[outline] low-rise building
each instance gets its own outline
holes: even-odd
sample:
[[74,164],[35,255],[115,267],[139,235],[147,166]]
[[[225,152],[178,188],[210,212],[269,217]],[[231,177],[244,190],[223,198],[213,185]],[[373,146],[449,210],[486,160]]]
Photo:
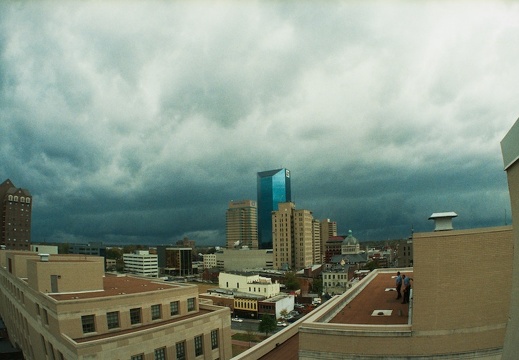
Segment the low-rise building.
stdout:
[[227,273],[221,272],[219,276],[219,287],[223,289],[229,289],[245,293],[263,296],[263,297],[268,298],[278,295],[280,292],[280,285],[277,281],[273,283],[270,278],[262,277],[260,275],[251,273]]
[[2,250],[0,254],[0,316],[4,319],[12,343],[23,350],[25,359],[179,359],[230,359],[232,355],[230,332],[230,310],[199,300],[198,288],[194,285],[172,283],[130,276],[105,275],[103,258],[91,256],[63,255],[38,256],[34,253]]
[[159,272],[158,269],[158,264],[157,255],[151,254],[146,250],[137,250],[133,253],[129,254],[123,254],[124,270],[125,272],[141,276],[154,277],[158,277]]

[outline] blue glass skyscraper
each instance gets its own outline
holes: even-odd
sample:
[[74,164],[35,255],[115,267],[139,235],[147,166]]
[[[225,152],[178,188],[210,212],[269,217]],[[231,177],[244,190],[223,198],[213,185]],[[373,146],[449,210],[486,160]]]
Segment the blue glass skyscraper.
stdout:
[[259,248],[264,249],[272,248],[272,211],[278,211],[278,203],[287,202],[291,202],[291,192],[290,171],[284,168],[281,169],[265,171],[257,173],[257,196],[258,218],[258,244]]

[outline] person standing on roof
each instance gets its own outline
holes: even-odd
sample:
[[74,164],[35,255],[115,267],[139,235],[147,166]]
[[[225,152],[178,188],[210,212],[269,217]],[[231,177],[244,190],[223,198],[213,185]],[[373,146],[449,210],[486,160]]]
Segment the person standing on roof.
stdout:
[[402,281],[402,277],[399,271],[398,270],[396,278],[396,282],[397,300],[401,298],[402,297],[401,293]]
[[410,298],[411,284],[411,280],[412,280],[408,275],[406,278],[404,274],[403,276],[403,280],[404,292],[402,304],[409,303]]

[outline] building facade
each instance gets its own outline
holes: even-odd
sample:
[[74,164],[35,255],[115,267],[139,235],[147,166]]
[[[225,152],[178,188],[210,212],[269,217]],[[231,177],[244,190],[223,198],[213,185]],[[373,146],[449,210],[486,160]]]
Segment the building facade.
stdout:
[[228,250],[238,247],[246,246],[251,249],[258,249],[258,232],[257,228],[258,224],[257,209],[256,202],[251,200],[244,200],[240,201],[232,201],[229,203],[229,207],[226,213],[226,242]]
[[337,223],[334,221],[329,220],[331,219],[325,219],[320,221],[321,235],[321,263],[325,263],[326,246],[326,242],[331,238],[337,236]]
[[0,244],[7,249],[20,250],[30,250],[31,240],[32,201],[32,196],[27,189],[20,188],[16,188],[10,179],[6,179],[0,186],[1,215],[0,224]]
[[413,267],[413,239],[404,239],[397,242],[396,257],[396,267]]
[[235,271],[265,269],[273,269],[273,249],[262,249],[252,250],[248,248],[243,248],[241,249],[222,249],[221,251],[217,251],[214,255],[215,266],[221,271]]
[[161,274],[177,276],[182,276],[193,275],[192,248],[179,247],[157,246],[157,253],[159,272]]
[[141,276],[154,277],[158,277],[159,273],[157,255],[155,254],[151,254],[146,250],[137,250],[133,253],[129,254],[123,254],[124,270],[125,272]]
[[272,248],[272,220],[271,215],[272,211],[278,210],[278,204],[284,202],[291,202],[291,178],[289,169],[281,169],[265,171],[257,173],[257,195],[258,217],[258,246],[262,249],[268,249]]
[[519,120],[517,120],[502,141],[501,146],[504,163],[504,168],[507,174],[509,192],[510,196],[512,215],[512,222],[514,225],[514,264],[512,278],[512,288],[510,312],[508,320],[506,336],[503,353],[503,359],[514,359],[517,355],[517,349],[519,342],[519,307],[515,305],[519,303]]
[[37,254],[28,252],[0,251],[0,313],[8,329],[11,342],[21,349],[26,360],[53,359],[62,360],[111,359],[230,359],[232,355],[229,309],[219,307],[200,301],[197,286],[171,283],[128,276],[112,276],[104,273],[102,258],[91,256],[63,255],[52,255],[48,258],[40,258]]
[[313,265],[314,257],[313,253],[314,243],[314,225],[312,213],[308,210],[296,210],[294,202],[278,203],[278,210],[272,212],[272,231],[273,237],[274,269],[297,270]]
[[237,273],[239,274],[221,272],[219,276],[219,288],[233,290],[244,293],[261,296],[265,298],[270,298],[280,294],[280,284],[276,281],[273,282],[270,278],[262,277],[257,274],[249,274]]
[[316,219],[312,219],[312,254],[313,258],[312,260],[312,264],[322,264],[323,262],[323,257],[321,252],[322,242],[322,235],[321,230],[320,221]]

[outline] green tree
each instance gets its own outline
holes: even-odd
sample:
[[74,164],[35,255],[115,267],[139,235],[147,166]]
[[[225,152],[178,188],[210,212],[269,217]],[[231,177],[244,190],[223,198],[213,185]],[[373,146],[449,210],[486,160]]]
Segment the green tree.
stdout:
[[263,315],[258,327],[258,331],[263,332],[265,332],[265,335],[268,336],[268,333],[273,332],[276,328],[277,327],[276,320],[273,316],[267,315]]
[[289,311],[288,313],[288,309],[285,308],[281,310],[280,313],[281,317],[284,318],[288,315]]
[[377,264],[374,261],[370,261],[366,263],[362,268],[364,270],[368,270],[372,271],[377,268]]
[[62,243],[58,244],[58,253],[61,254],[68,254],[70,245],[68,244],[70,243]]
[[312,289],[313,293],[315,293],[321,295],[323,290],[323,284],[322,279],[318,278],[320,279],[314,279],[313,283],[312,284]]
[[106,251],[106,258],[108,259],[121,260],[122,258],[122,250],[116,247],[111,247],[113,248],[107,248]]
[[294,272],[286,272],[284,282],[287,290],[296,290],[300,289],[299,281],[298,280]]

